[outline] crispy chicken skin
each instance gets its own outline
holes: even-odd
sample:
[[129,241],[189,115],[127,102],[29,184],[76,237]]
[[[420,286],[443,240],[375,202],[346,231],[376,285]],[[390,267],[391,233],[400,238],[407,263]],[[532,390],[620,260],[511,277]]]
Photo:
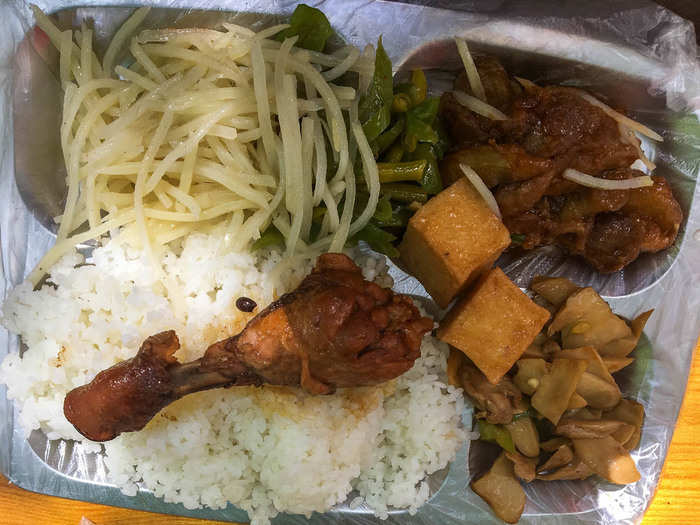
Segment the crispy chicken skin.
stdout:
[[64,401],[64,414],[81,434],[94,441],[111,440],[122,432],[140,430],[162,408],[177,399],[192,392],[226,386],[271,384],[301,387],[310,394],[329,394],[337,388],[374,385],[395,378],[410,369],[418,356],[423,335],[432,329],[433,321],[422,316],[409,297],[396,294],[362,278],[361,270],[343,254],[325,254],[318,258],[316,266],[295,291],[284,295],[250,321],[240,334],[210,345],[202,359],[182,365],[172,356],[180,345],[174,330],[161,333],[147,338],[136,356],[99,373],[92,382],[69,392]]

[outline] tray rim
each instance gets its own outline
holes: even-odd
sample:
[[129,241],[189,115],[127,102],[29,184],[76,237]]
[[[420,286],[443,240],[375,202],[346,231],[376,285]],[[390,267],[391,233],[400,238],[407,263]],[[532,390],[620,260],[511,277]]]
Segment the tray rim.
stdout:
[[[230,520],[229,510],[232,508],[240,512],[246,513],[230,504],[223,510],[207,509],[186,510],[182,504],[166,504],[170,507],[181,507],[171,512],[163,509],[153,510],[139,503],[143,500],[163,501],[147,491],[140,490],[137,496],[124,496],[116,486],[79,480],[66,475],[54,469],[44,462],[29,445],[28,440],[23,438],[25,446],[20,451],[25,457],[15,457],[16,450],[13,446],[15,434],[22,431],[17,425],[17,411],[12,400],[8,400],[4,385],[0,390],[0,401],[10,404],[12,434],[10,438],[10,454],[9,471],[4,470],[5,465],[0,462],[0,470],[9,480],[25,490],[33,492],[84,501],[91,501],[111,506],[130,508],[147,511],[202,518]],[[676,257],[666,272],[650,285],[627,296],[612,298],[617,301],[630,297],[644,295],[668,277],[671,270],[683,256],[689,244],[695,242],[694,229],[700,225],[700,186],[697,178],[687,220],[687,227]],[[118,0],[99,1],[93,4],[89,2],[75,2],[70,0],[57,9],[49,10],[51,14],[70,9],[84,8],[122,8],[149,5],[159,9],[182,9],[188,2],[179,0],[166,6],[159,5],[157,0],[141,2],[130,2],[128,6],[123,4],[115,4]],[[30,487],[34,478],[27,468],[15,471],[11,468],[17,459],[30,459],[34,464],[37,460],[41,465],[43,475],[58,475],[59,480],[54,487],[39,492]],[[686,393],[688,377],[695,347],[692,348],[683,369],[685,385],[684,393],[673,419],[676,421]],[[79,495],[74,492],[83,485],[99,486],[97,494],[104,492],[105,497]],[[212,9],[208,11],[231,12],[227,9]],[[409,54],[408,52],[394,67],[398,67]],[[114,493],[116,498],[107,496]],[[449,465],[451,469],[456,460]],[[28,28],[24,36],[32,29]],[[280,514],[284,517],[292,515]],[[226,512],[226,516],[219,515]],[[388,4],[393,2],[381,2]]]

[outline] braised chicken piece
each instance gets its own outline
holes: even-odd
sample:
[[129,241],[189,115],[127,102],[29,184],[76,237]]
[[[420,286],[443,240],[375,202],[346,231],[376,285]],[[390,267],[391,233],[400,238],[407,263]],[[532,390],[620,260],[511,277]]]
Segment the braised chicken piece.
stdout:
[[251,320],[240,334],[211,345],[200,360],[185,364],[180,363],[172,356],[180,346],[174,330],[160,333],[146,339],[136,356],[99,373],[93,381],[68,393],[64,403],[64,414],[81,434],[94,441],[111,440],[122,432],[140,430],[163,407],[183,396],[197,391],[220,387],[269,384],[301,387],[310,394],[329,394],[337,388],[375,385],[397,377],[410,369],[419,355],[422,336],[433,328],[433,321],[422,316],[409,297],[395,293],[363,279],[361,271],[346,255],[326,254],[319,257],[315,267],[295,291],[284,295]]
[[[580,255],[601,273],[618,271],[645,252],[655,252],[668,248],[675,241],[682,218],[681,209],[665,179],[653,176],[654,186],[627,190],[607,190],[586,188],[561,176],[568,167],[599,178],[622,180],[645,175],[629,166],[638,158],[638,148],[631,144],[637,137],[628,137],[615,120],[580,96],[579,92],[566,87],[529,85],[524,90],[508,75],[494,57],[474,57],[489,102],[509,117],[505,120],[493,120],[475,113],[458,103],[452,92],[441,97],[440,113],[453,142],[454,149],[441,162],[441,173],[445,182],[454,182],[463,176],[459,165],[465,164],[473,168],[493,191],[503,217],[504,223],[511,233],[522,237],[521,247],[526,250],[554,243],[573,254]],[[455,89],[471,93],[463,72],[455,81]]]

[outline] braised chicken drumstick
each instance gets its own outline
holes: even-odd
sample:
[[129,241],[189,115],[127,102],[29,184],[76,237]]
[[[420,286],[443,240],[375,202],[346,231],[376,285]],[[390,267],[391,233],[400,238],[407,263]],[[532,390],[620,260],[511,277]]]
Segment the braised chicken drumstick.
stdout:
[[145,340],[136,356],[99,373],[90,383],[70,391],[64,400],[64,412],[67,418],[83,436],[95,441],[111,440],[123,432],[140,430],[165,406],[185,395],[198,391],[220,387],[267,384],[297,386],[312,394],[329,394],[337,388],[374,385],[395,378],[410,369],[418,356],[423,335],[432,329],[434,322],[422,316],[409,297],[395,293],[363,279],[360,269],[343,254],[326,254],[319,257],[315,267],[295,291],[284,295],[251,320],[240,334],[211,345],[200,360],[181,365],[173,355],[180,346],[175,331],[162,332]]

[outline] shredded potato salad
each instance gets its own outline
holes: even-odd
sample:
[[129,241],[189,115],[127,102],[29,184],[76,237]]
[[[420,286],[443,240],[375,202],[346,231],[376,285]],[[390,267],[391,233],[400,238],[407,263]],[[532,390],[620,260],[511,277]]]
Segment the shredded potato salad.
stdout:
[[[50,266],[77,244],[120,230],[120,237],[145,250],[154,263],[162,246],[188,234],[227,221],[230,241],[239,249],[247,248],[272,224],[282,234],[288,257],[313,257],[322,251],[341,251],[348,237],[362,229],[373,215],[380,194],[377,166],[357,116],[360,90],[369,84],[374,68],[374,51],[370,46],[363,52],[349,45],[331,55],[295,47],[296,36],[280,42],[272,38],[289,25],[272,26],[257,33],[237,25],[223,23],[223,29],[169,29],[136,31],[148,13],[148,8],[137,9],[116,34],[100,62],[92,47],[92,29],[60,31],[47,16],[35,8],[37,23],[60,52],[60,75],[64,94],[61,142],[67,170],[68,193],[64,213],[56,219],[59,225],[56,245],[44,256],[30,277],[36,283]],[[363,211],[353,214],[356,192],[354,167],[358,156],[369,197]],[[315,206],[326,206],[318,231],[310,235]],[[132,60],[128,67],[116,63],[127,49]]]

